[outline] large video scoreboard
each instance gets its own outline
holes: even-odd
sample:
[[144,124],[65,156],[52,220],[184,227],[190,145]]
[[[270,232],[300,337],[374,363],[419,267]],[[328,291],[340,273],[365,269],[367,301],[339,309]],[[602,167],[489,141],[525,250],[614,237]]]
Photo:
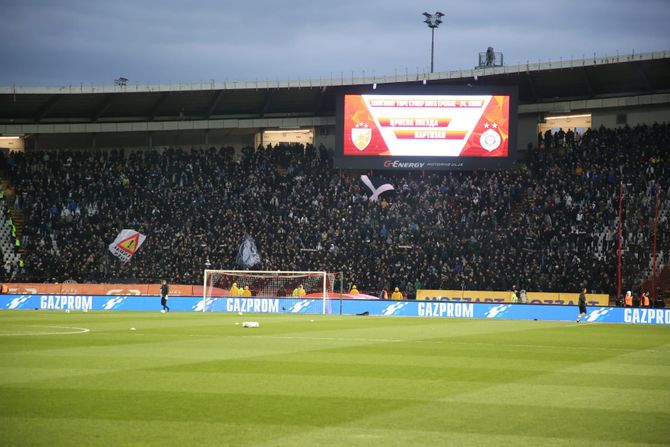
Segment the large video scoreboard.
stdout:
[[421,86],[416,88],[410,87],[383,92],[371,89],[354,91],[345,91],[338,97],[337,112],[337,146],[335,166],[341,168],[436,170],[461,169],[499,169],[512,167],[514,161],[516,138],[516,90],[503,88],[485,89]]

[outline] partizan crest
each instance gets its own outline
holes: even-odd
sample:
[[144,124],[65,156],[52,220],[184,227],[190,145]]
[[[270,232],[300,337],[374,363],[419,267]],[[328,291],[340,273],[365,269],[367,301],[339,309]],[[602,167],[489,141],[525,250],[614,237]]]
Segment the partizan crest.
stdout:
[[372,131],[366,123],[359,122],[355,126],[351,131],[351,137],[354,144],[359,151],[363,151],[367,147],[371,141],[372,135]]

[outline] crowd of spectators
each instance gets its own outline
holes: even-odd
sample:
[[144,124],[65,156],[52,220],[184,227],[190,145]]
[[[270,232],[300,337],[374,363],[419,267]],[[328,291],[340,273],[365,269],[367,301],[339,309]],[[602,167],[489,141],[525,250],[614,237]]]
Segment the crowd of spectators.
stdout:
[[[528,291],[577,291],[583,283],[592,292],[610,293],[616,290],[616,235],[620,184],[624,183],[624,281],[630,285],[647,275],[652,244],[656,188],[661,187],[662,210],[657,244],[666,254],[670,244],[668,219],[670,175],[670,128],[666,124],[631,128],[586,130],[585,134],[531,150],[518,169],[506,171],[376,173],[395,186],[395,192],[384,193],[378,202],[370,202],[359,173],[332,169],[332,153],[322,147],[283,145],[235,150],[231,148],[192,149],[83,151],[30,151],[12,154],[8,169],[16,190],[15,204],[26,218],[23,240],[25,266],[17,271],[16,281],[155,282],[164,277],[173,283],[200,284],[204,268],[234,269],[240,243],[247,232],[254,238],[263,262],[255,268],[263,270],[309,270],[343,272],[347,284],[355,283],[360,291],[374,294],[397,287],[410,296],[416,289],[510,290],[512,283]],[[106,249],[122,228],[135,229],[148,237],[132,260],[123,264]]]

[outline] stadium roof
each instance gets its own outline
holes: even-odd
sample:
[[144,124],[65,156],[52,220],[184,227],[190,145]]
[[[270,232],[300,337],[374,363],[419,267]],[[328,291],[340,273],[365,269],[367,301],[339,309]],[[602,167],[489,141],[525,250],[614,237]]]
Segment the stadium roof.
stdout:
[[350,86],[379,84],[417,84],[462,86],[473,84],[519,86],[519,104],[537,104],[561,101],[648,95],[670,92],[670,51],[610,57],[559,61],[502,67],[481,68],[441,73],[418,73],[360,78],[345,77],[315,80],[296,81],[209,83],[147,86],[131,85],[122,86],[0,87],[0,124],[93,123],[200,120],[237,118],[306,117],[334,116],[335,110],[335,99],[339,89]]

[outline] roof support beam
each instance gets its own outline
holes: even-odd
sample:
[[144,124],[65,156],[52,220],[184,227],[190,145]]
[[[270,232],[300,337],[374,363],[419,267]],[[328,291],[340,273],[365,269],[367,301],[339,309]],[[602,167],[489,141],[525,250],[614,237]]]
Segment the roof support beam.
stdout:
[[112,100],[114,96],[113,94],[108,94],[102,102],[100,107],[95,111],[92,117],[92,122],[97,122],[102,116],[109,108],[112,103]]
[[655,90],[654,89],[648,77],[644,71],[639,65],[635,65],[636,70],[642,80],[647,92],[652,92]]
[[265,116],[265,115],[268,111],[270,106],[272,97],[275,90],[276,89],[269,89],[266,94],[265,97],[263,108],[261,114],[261,116]]
[[62,97],[59,95],[52,95],[44,104],[38,111],[36,115],[35,122],[41,122],[53,109],[60,99]]
[[325,99],[325,95],[327,88],[326,86],[322,86],[319,90],[319,97],[318,97],[316,106],[314,112],[316,117],[317,116],[318,116],[321,111]]
[[536,103],[538,101],[538,97],[533,79],[530,71],[526,71],[526,75],[531,94],[532,94],[533,98],[533,99]]
[[170,92],[163,92],[153,105],[147,115],[149,121],[153,121],[155,119],[156,115],[157,112],[160,107],[167,99],[170,95]]
[[595,95],[593,87],[593,84],[590,79],[588,75],[587,70],[586,68],[582,68],[581,71],[582,74],[585,82],[586,88],[587,86],[588,96],[592,99]]
[[221,99],[223,98],[224,94],[224,90],[219,90],[212,99],[209,104],[206,116],[206,119],[209,119],[212,115],[216,109]]

